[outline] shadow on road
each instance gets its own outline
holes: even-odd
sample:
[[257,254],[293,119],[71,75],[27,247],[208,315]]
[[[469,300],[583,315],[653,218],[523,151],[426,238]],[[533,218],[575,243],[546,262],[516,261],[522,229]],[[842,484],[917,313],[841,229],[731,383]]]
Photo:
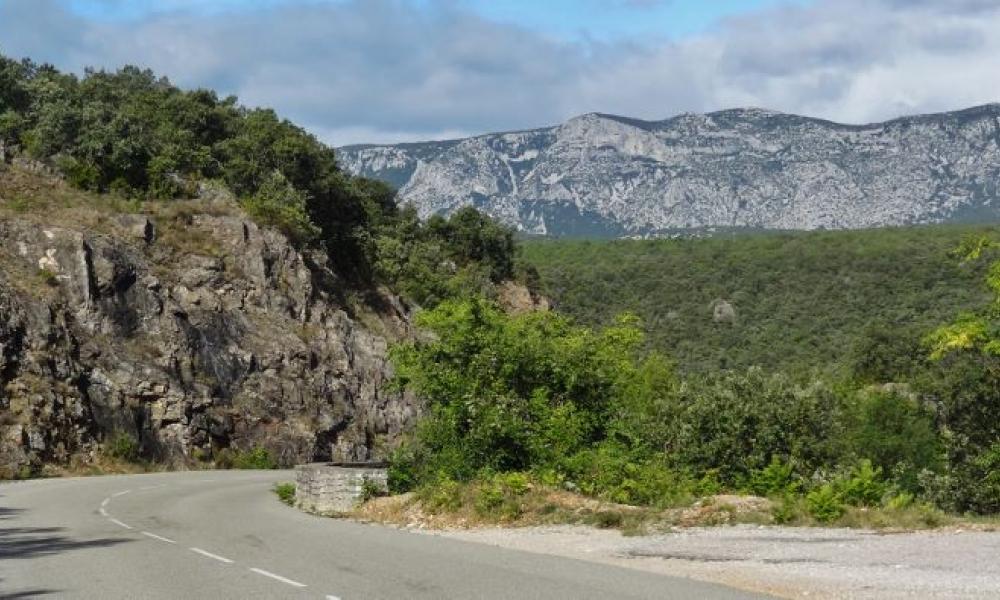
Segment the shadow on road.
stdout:
[[[109,547],[132,540],[111,538],[75,539],[67,535],[63,527],[40,527],[8,526],[12,523],[16,523],[19,516],[26,512],[25,509],[0,506],[0,565],[5,561],[37,558],[81,549]],[[4,590],[0,579],[0,600],[11,600],[23,598],[30,598],[59,593],[55,590],[38,589],[24,590]]]
[[56,594],[56,590],[37,589],[21,590],[6,592],[2,590],[4,580],[0,579],[0,600],[14,600],[34,598],[45,595]]

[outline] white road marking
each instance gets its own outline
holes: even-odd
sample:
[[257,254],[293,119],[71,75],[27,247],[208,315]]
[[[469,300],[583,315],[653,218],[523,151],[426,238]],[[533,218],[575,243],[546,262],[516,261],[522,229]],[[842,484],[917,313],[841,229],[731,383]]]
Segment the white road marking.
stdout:
[[124,523],[121,521],[114,518],[110,518],[109,521],[124,528],[129,530],[133,529],[133,527]]
[[176,544],[176,541],[145,531],[140,532],[146,536],[157,540],[172,544]]
[[108,514],[105,508],[102,506],[99,510],[100,515],[104,517],[108,517]]
[[331,595],[327,595],[326,598],[326,600],[341,600],[339,597]]
[[213,559],[229,564],[231,564],[235,561],[229,559],[195,547],[191,547],[190,550],[194,552]]
[[112,498],[121,496],[127,494],[131,492],[131,490],[125,490],[112,494]]
[[259,574],[298,588],[303,588],[307,587],[306,584],[300,583],[270,572],[256,568],[251,568],[248,570]]
[[101,503],[101,507],[106,507],[108,504],[110,500],[110,496],[109,498],[105,498]]

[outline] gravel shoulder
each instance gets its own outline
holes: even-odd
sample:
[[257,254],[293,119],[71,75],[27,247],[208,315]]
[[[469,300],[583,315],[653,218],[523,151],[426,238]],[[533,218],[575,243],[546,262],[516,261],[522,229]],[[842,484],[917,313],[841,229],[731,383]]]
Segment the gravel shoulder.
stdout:
[[424,533],[543,554],[556,555],[706,581],[787,598],[839,598],[866,599],[929,598],[967,599],[1000,598],[1000,532],[972,531],[958,529],[890,534],[867,530],[803,528],[740,525],[734,526],[686,529],[640,537],[624,537],[616,531],[577,526],[558,526],[430,531]]

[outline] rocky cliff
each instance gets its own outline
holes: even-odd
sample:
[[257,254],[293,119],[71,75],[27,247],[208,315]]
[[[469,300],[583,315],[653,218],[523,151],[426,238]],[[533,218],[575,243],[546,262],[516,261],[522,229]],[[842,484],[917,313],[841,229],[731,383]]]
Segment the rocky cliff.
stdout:
[[470,203],[526,232],[555,235],[642,236],[718,228],[831,229],[990,219],[1000,217],[1000,105],[989,105],[956,112],[909,117],[872,125],[847,125],[758,109],[738,109],[706,114],[688,114],[661,121],[645,121],[601,114],[582,115],[559,126],[529,131],[491,134],[456,141],[341,148],[338,155],[343,166],[357,174],[380,178],[400,187],[400,201],[415,204],[422,215],[451,212]]
[[212,458],[225,449],[267,448],[280,464],[333,458],[357,460],[379,457],[415,418],[414,402],[385,386],[392,370],[386,359],[387,343],[408,334],[407,308],[386,291],[369,292],[364,300],[352,299],[321,253],[299,252],[280,234],[257,227],[224,195],[206,188],[203,200],[148,205],[140,215],[109,202],[102,206],[70,202],[61,183],[33,190],[40,204],[18,203],[0,185],[0,476],[10,476],[33,465],[93,460],[106,442],[123,433],[138,441],[145,457],[175,463]]

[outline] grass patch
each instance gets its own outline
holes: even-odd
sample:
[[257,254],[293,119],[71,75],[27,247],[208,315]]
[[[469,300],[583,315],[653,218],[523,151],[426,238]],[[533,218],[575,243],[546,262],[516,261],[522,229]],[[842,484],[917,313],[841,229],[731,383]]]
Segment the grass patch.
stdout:
[[265,470],[272,470],[278,467],[277,462],[266,448],[255,446],[248,450],[231,449],[227,448],[218,452],[214,461],[217,468],[226,469]]
[[127,462],[135,462],[139,460],[141,448],[139,443],[135,437],[128,433],[120,431],[116,433],[103,445],[102,450],[107,457]]
[[273,489],[274,493],[278,496],[279,500],[285,504],[290,506],[294,505],[296,493],[296,487],[294,483],[288,482],[283,482],[275,485]]
[[683,506],[664,508],[639,507],[608,502],[543,484],[523,474],[499,474],[469,482],[442,480],[409,493],[366,501],[349,515],[360,520],[420,528],[443,529],[499,526],[518,527],[567,524],[617,530],[628,536],[660,532],[673,528],[716,526],[737,524],[859,528],[889,531],[908,531],[952,527],[975,529],[993,529],[998,524],[996,519],[973,519],[949,515],[930,505],[905,496],[893,496],[878,506],[851,506],[840,504],[833,513],[818,512],[804,494],[767,499],[758,496],[724,495],[706,496]]

